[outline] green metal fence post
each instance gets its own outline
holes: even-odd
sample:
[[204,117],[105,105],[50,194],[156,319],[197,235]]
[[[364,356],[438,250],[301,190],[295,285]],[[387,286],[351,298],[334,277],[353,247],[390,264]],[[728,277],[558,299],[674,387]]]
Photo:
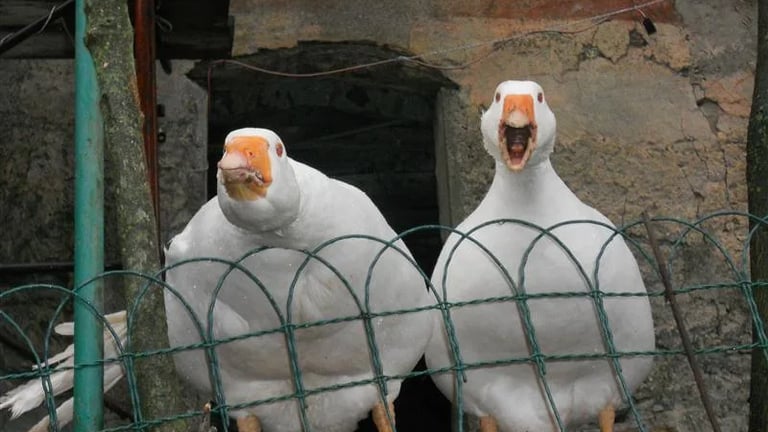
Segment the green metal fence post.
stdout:
[[[75,204],[74,249],[75,257],[74,284],[80,295],[75,304],[75,365],[99,362],[103,354],[102,323],[86,304],[91,303],[97,311],[102,312],[102,293],[100,281],[87,282],[103,271],[104,249],[103,174],[103,127],[99,104],[99,91],[96,79],[93,59],[85,45],[86,27],[85,0],[76,0],[75,57]],[[103,369],[101,365],[75,369],[74,394],[74,432],[91,432],[103,428]]]

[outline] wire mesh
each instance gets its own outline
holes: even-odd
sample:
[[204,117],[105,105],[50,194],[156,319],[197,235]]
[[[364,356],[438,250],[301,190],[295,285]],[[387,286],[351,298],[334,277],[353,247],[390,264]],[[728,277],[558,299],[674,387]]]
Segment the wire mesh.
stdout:
[[[105,431],[143,430],[175,419],[192,419],[206,414],[202,408],[164,418],[145,419],[142,414],[134,363],[149,356],[168,355],[191,350],[202,350],[207,360],[212,393],[205,396],[216,402],[214,410],[226,418],[231,412],[254,406],[284,401],[298,401],[301,426],[308,432],[312,430],[306,411],[306,398],[316,394],[357,386],[375,385],[381,402],[386,402],[388,381],[440,374],[453,374],[456,387],[456,431],[464,430],[462,386],[467,378],[465,372],[473,369],[525,363],[534,367],[557,428],[564,431],[566,427],[547,381],[547,369],[553,362],[604,359],[610,363],[632,423],[637,430],[650,431],[644,412],[637,404],[626,383],[620,360],[627,357],[646,357],[667,358],[685,354],[682,348],[669,346],[641,352],[618,350],[603,301],[612,297],[649,296],[654,302],[654,318],[658,321],[663,309],[664,290],[660,288],[660,266],[648,247],[641,220],[617,228],[590,220],[572,221],[545,228],[521,220],[507,219],[491,221],[465,233],[440,225],[419,226],[406,231],[393,240],[351,235],[330,240],[309,251],[300,251],[306,257],[293,278],[285,305],[279,304],[269,287],[260,280],[258,270],[244,265],[246,259],[270,249],[266,247],[256,249],[234,261],[214,257],[185,260],[154,274],[144,274],[130,270],[106,272],[96,278],[103,280],[137,278],[143,281],[143,291],[127,309],[127,337],[123,340],[110,322],[90,305],[89,310],[101,321],[118,354],[96,363],[65,366],[52,363],[51,342],[56,324],[62,321],[73,301],[78,298],[78,290],[50,284],[30,284],[16,287],[0,293],[0,328],[15,335],[34,356],[33,370],[0,375],[0,382],[18,383],[22,380],[39,380],[52,430],[58,431],[56,408],[60,402],[53,390],[52,377],[75,368],[119,362],[125,374],[129,393],[132,421],[108,426]],[[651,224],[664,230],[662,241],[667,260],[661,263],[673,276],[674,296],[684,296],[705,293],[738,292],[754,331],[754,341],[735,340],[712,345],[698,343],[694,356],[746,354],[758,349],[768,359],[768,338],[754,298],[754,291],[765,287],[766,281],[750,281],[748,246],[754,232],[768,221],[743,212],[730,211],[710,214],[691,221],[668,217],[652,217]],[[437,290],[428,276],[408,254],[394,243],[426,229],[458,234],[461,238],[454,250],[463,242],[472,242],[488,255],[510,289],[509,295],[452,302],[446,301],[445,280]],[[283,336],[292,375],[293,392],[242,403],[228,403],[225,397],[217,348],[227,343],[274,334]],[[296,330],[359,321],[364,326],[370,361],[371,378],[306,389],[297,353]],[[449,367],[414,371],[400,375],[384,374],[373,321],[381,316],[431,312],[441,315],[452,361]],[[528,355],[480,362],[464,362],[450,312],[459,308],[491,303],[511,303],[517,308],[528,344]],[[604,348],[603,352],[554,354],[543,352],[539,346],[528,303],[540,298],[587,298],[592,301]],[[161,289],[180,301],[193,324],[200,343],[142,352],[131,350],[132,332],[138,307],[147,291]],[[214,335],[216,299],[229,277],[236,273],[245,275],[268,301],[280,325],[271,329],[218,339]],[[432,305],[400,310],[372,311],[368,286],[378,260],[385,251],[393,249],[416,268],[434,297]],[[296,283],[311,262],[324,266],[341,281],[357,310],[355,314],[308,322],[296,322],[292,313]],[[526,293],[526,271],[531,251],[537,242],[553,241],[577,269],[584,283],[582,292]],[[597,277],[603,254],[614,237],[623,237],[642,267],[648,293],[601,291]],[[199,317],[178,290],[164,281],[165,272],[202,263],[219,263],[228,267],[218,280],[205,317]],[[381,251],[368,266],[364,296],[359,296],[350,282],[320,253],[328,246],[351,239],[370,241],[381,246]],[[473,237],[475,231],[495,224],[516,224],[537,233],[519,263],[503,263]],[[590,273],[553,231],[565,225],[597,225],[614,232],[600,250]],[[55,295],[59,302],[38,340],[27,332],[7,305],[12,299],[42,292]],[[679,267],[687,252],[691,250],[710,250],[709,261],[698,261],[701,273],[716,260],[725,270],[724,274],[713,275],[702,283],[691,283]],[[734,223],[744,230],[733,229]],[[225,421],[222,429],[229,430]]]

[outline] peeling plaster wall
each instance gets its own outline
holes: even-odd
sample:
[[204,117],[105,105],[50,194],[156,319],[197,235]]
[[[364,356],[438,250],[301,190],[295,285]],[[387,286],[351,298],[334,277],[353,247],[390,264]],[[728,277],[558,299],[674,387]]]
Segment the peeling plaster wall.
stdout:
[[[746,128],[754,77],[756,1],[679,0],[662,3],[646,12],[656,21],[658,33],[647,36],[633,13],[594,26],[585,18],[630,5],[618,0],[530,0],[503,3],[491,0],[341,1],[231,0],[231,14],[236,18],[234,56],[246,56],[259,50],[294,47],[300,41],[368,41],[412,54],[432,53],[425,61],[452,67],[471,62],[466,68],[443,70],[444,75],[458,84],[458,90],[444,89],[439,94],[435,132],[440,176],[441,222],[455,224],[472,210],[487,189],[494,165],[480,145],[479,118],[498,81],[525,78],[539,80],[558,119],[558,142],[553,158],[556,169],[576,194],[618,223],[637,219],[643,211],[689,219],[717,210],[746,210],[745,157]],[[71,61],[0,60],[0,165],[4,210],[0,210],[0,221],[6,228],[0,236],[0,262],[71,259],[73,80]],[[205,199],[205,93],[182,76],[191,65],[174,61],[175,75],[167,78],[160,72],[160,103],[166,104],[167,116],[159,121],[169,140],[160,145],[162,220],[166,239],[181,228]],[[709,430],[684,358],[672,356],[658,359],[653,374],[635,397],[650,430],[683,432]],[[746,307],[735,290],[684,295],[678,297],[697,345],[732,345],[750,340]],[[724,431],[746,430],[748,356],[701,356]],[[725,266],[712,249],[693,238],[673,263],[677,283],[711,283],[728,279]],[[661,299],[653,300],[659,349],[680,347],[669,310]],[[737,254],[747,226],[736,217],[710,226],[732,253]],[[565,25],[562,16],[579,22],[579,33],[554,32],[506,41],[494,52],[488,42],[521,32]],[[617,426],[617,431],[634,430],[631,416]],[[657,291],[660,285],[645,267],[649,287]],[[0,350],[0,368],[12,356]]]
[[[72,62],[68,60],[0,60],[0,75],[6,78],[0,82],[0,151],[2,172],[0,194],[5,205],[0,212],[2,226],[18,228],[13,230],[6,229],[0,235],[0,262],[11,263],[72,260],[73,193],[74,75]],[[166,116],[159,119],[159,126],[168,139],[159,145],[162,232],[164,240],[181,229],[206,199],[205,174],[207,167],[205,148],[207,133],[205,91],[184,76],[194,63],[187,61],[173,61],[173,75],[158,72],[158,103],[165,105]],[[105,193],[108,208],[105,227],[107,256],[113,260],[117,257],[114,234],[108,166]]]
[[[0,220],[4,227],[20,227],[15,230],[5,228],[0,236],[0,254],[3,262],[24,262],[63,259],[71,256],[72,240],[71,232],[62,228],[63,223],[71,222],[73,203],[72,186],[67,184],[73,180],[73,151],[71,145],[67,145],[72,139],[74,124],[72,102],[74,98],[73,86],[60,84],[74,82],[74,74],[71,62],[61,61],[40,62],[24,60],[14,61],[0,60],[0,73],[4,78],[0,83],[0,151],[2,171],[0,192],[4,205],[0,211]],[[35,220],[34,227],[26,228],[30,220]]]
[[[507,79],[531,78],[542,83],[558,120],[559,143],[553,160],[563,177],[584,199],[602,209],[611,219],[637,217],[643,209],[690,217],[717,209],[744,209],[746,199],[743,154],[752,87],[755,43],[754,2],[739,2],[721,7],[718,2],[691,2],[663,3],[646,11],[656,20],[657,34],[647,37],[635,14],[625,14],[594,27],[585,16],[628,6],[620,1],[597,0],[568,3],[534,0],[504,8],[491,1],[455,2],[389,2],[385,11],[369,2],[324,2],[322,6],[309,1],[292,3],[234,0],[230,7],[236,21],[234,55],[252,54],[260,49],[290,47],[301,41],[346,41],[369,40],[414,54],[433,53],[426,59],[431,63],[454,66],[487,56],[465,68],[443,71],[446,76],[459,84],[466,104],[461,110],[475,134],[465,139],[479,141],[479,115],[498,82]],[[487,183],[492,170],[490,159],[475,162],[471,156],[448,151],[449,157],[464,158],[474,162],[461,164],[462,184]],[[522,32],[557,27],[568,32],[541,34],[505,42],[503,48],[491,53],[489,43],[470,49],[456,49]],[[452,219],[462,219],[481,197],[475,192],[462,194],[451,205]],[[570,16],[582,24],[567,28],[558,16]],[[583,165],[598,162],[609,171],[583,169]],[[482,152],[479,146],[462,146],[457,151]],[[637,197],[624,205],[627,190]]]
[[[0,210],[0,263],[34,263],[56,261],[71,261],[73,257],[73,202],[74,70],[72,60],[9,60],[0,58],[0,146],[0,197],[4,205]],[[206,201],[206,151],[207,133],[205,91],[184,76],[193,63],[175,61],[173,76],[158,72],[158,101],[166,106],[166,117],[159,119],[160,128],[166,133],[167,141],[159,145],[161,193],[161,223],[164,240],[181,230],[191,216]],[[41,343],[54,309],[58,306],[61,296],[39,290],[28,295],[16,296],[0,305],[2,309],[13,317],[42,353]],[[0,275],[0,291],[25,283],[48,283],[66,286],[71,285],[70,274],[39,274],[26,275]],[[105,243],[107,262],[116,262],[118,255],[115,234],[115,217],[108,171],[106,185]],[[0,375],[29,368],[30,359],[0,342]],[[43,409],[8,424],[9,412],[0,412],[0,430],[12,432],[26,430],[47,412]],[[53,336],[50,352],[60,352],[72,339]],[[0,325],[1,336],[21,344],[21,339],[6,325]],[[0,395],[13,386],[12,382],[4,381],[0,383]],[[117,292],[107,289],[109,304],[121,304],[111,293]]]
[[158,119],[158,128],[166,137],[166,142],[159,143],[158,154],[161,209],[160,219],[162,230],[163,241],[167,241],[180,232],[202,204],[207,201],[206,179],[208,166],[206,145],[208,140],[207,117],[206,113],[207,105],[206,91],[187,78],[186,74],[193,66],[193,62],[176,60],[172,63],[173,73],[168,75],[158,69],[158,102],[165,107],[165,116]]
[[[556,169],[575,193],[619,224],[636,220],[645,212],[690,220],[718,210],[746,210],[745,154],[746,132],[754,75],[756,2],[752,0],[723,3],[716,0],[664,2],[645,11],[655,21],[658,32],[648,37],[637,13],[624,14],[595,26],[587,17],[632,5],[628,2],[601,0],[567,2],[532,0],[505,3],[488,0],[462,1],[392,1],[382,10],[381,2],[264,2],[252,0],[232,0],[231,10],[236,22],[234,55],[246,55],[265,49],[293,47],[300,41],[372,41],[413,55],[431,53],[424,60],[434,64],[454,67],[443,70],[444,75],[459,85],[459,90],[443,89],[437,99],[435,135],[442,223],[456,224],[474,208],[484,194],[492,177],[493,163],[480,144],[479,117],[498,82],[508,79],[534,79],[542,84],[558,120],[558,142],[552,159]],[[686,361],[681,355],[658,358],[652,375],[636,395],[637,404],[650,430],[685,432],[709,429]],[[746,305],[737,289],[681,295],[677,297],[697,347],[749,343],[749,321]],[[749,365],[748,355],[700,356],[723,431],[746,430]],[[728,281],[731,277],[721,257],[699,237],[690,237],[671,261],[677,286]],[[707,226],[737,260],[746,234],[745,219],[721,218]],[[679,349],[680,342],[669,308],[659,297],[653,300],[659,349]],[[564,30],[508,40],[492,51],[490,42],[518,33],[549,28]],[[662,287],[647,265],[642,265],[650,290],[659,291]],[[664,241],[680,230],[666,225],[658,230]],[[617,430],[635,430],[630,415],[617,425]],[[646,233],[641,230],[633,233],[641,243]],[[563,16],[580,24],[569,27]]]
[[[71,259],[73,242],[72,228],[73,194],[73,150],[70,144],[74,126],[72,111],[74,95],[73,87],[60,84],[74,81],[72,62],[62,61],[41,62],[24,60],[14,61],[0,60],[0,107],[0,195],[3,205],[0,209],[0,263],[19,263],[66,260]],[[10,313],[24,332],[30,336],[37,349],[41,348],[41,336],[60,297],[48,292],[41,292],[36,295],[18,295],[10,302],[1,303],[0,308]],[[0,276],[0,291],[24,283],[68,284],[68,275],[36,274],[25,277],[10,275]],[[0,375],[10,369],[25,369],[29,363],[21,354],[6,343],[0,345]],[[5,339],[24,347],[23,340],[4,323],[0,328]],[[50,349],[58,351],[66,346],[61,339],[53,338]],[[4,424],[8,416],[3,412],[0,416],[0,429],[5,430]],[[1,382],[0,393],[11,387],[9,382]]]

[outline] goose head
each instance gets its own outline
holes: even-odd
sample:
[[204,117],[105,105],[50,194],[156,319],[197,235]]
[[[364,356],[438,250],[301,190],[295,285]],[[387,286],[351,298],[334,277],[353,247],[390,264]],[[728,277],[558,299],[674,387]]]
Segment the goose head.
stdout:
[[526,167],[536,165],[548,159],[554,145],[556,126],[555,116],[548,106],[542,87],[533,81],[504,81],[497,86],[490,107],[482,114],[481,125],[484,146],[490,155],[512,172],[522,172]]
[[258,128],[244,128],[230,132],[224,140],[223,156],[218,163],[217,180],[218,202],[225,216],[231,223],[242,228],[253,231],[265,231],[275,229],[293,221],[298,214],[300,197],[298,183],[283,142],[279,136],[271,130]]

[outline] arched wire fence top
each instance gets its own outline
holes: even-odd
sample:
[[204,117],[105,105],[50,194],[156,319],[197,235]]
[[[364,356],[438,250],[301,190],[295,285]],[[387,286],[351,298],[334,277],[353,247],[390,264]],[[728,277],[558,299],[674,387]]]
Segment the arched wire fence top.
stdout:
[[[747,212],[730,210],[715,212],[701,217],[693,221],[687,221],[679,218],[665,217],[654,217],[651,221],[669,223],[683,228],[679,234],[673,238],[670,248],[668,271],[672,272],[672,263],[676,256],[682,249],[686,237],[693,233],[700,234],[707,244],[712,245],[719,253],[732,275],[733,284],[722,286],[708,284],[697,288],[704,289],[717,289],[737,286],[741,289],[743,297],[747,304],[757,341],[752,348],[761,348],[764,356],[768,361],[768,337],[766,336],[765,325],[758,311],[753,292],[754,288],[764,287],[762,283],[752,282],[749,276],[749,246],[757,229],[768,227],[768,217],[758,217]],[[727,247],[714,235],[702,226],[708,222],[713,222],[726,217],[736,217],[746,219],[748,223],[748,233],[740,246],[740,268],[729,252]]]
[[738,279],[743,279],[746,275],[746,271],[748,265],[744,258],[748,249],[748,243],[751,238],[751,233],[743,245],[741,257],[742,268],[739,269],[724,245],[713,235],[702,226],[702,225],[719,217],[732,216],[740,216],[759,223],[765,223],[764,219],[757,218],[747,213],[734,211],[723,211],[704,216],[692,222],[690,222],[676,218],[662,217],[655,217],[650,220],[654,222],[665,222],[672,223],[684,228],[672,243],[669,259],[671,261],[675,258],[675,254],[679,251],[685,238],[692,232],[702,235],[706,242],[714,246],[720,253],[730,269]]
[[[216,257],[199,257],[186,259],[165,267],[158,274],[166,274],[174,270],[182,271],[184,266],[189,266],[198,263],[218,263],[228,266],[224,273],[220,276],[209,301],[209,305],[206,312],[207,325],[205,327],[200,318],[187,301],[178,291],[174,289],[175,299],[179,301],[188,312],[191,319],[199,331],[200,340],[206,345],[205,353],[208,361],[209,376],[214,393],[213,398],[218,406],[217,410],[226,418],[229,414],[229,408],[224,398],[223,385],[220,370],[218,355],[215,349],[216,345],[250,337],[258,336],[252,333],[241,337],[236,337],[217,340],[214,334],[214,310],[219,293],[222,288],[227,277],[235,270],[245,275],[260,291],[264,295],[280,323],[279,327],[259,333],[259,335],[283,332],[286,325],[286,320],[272,294],[256,275],[242,265],[241,261],[250,255],[254,255],[270,248],[262,247],[254,250],[240,259],[235,261]],[[224,424],[224,432],[228,431],[228,426]]]
[[[397,252],[399,256],[406,260],[411,267],[418,270],[421,278],[429,285],[429,279],[408,252],[394,244],[401,240],[397,237],[390,240],[386,240],[367,235],[347,235],[334,238],[322,243],[309,252],[297,271],[291,284],[287,305],[289,315],[292,311],[292,307],[295,291],[295,285],[303,271],[312,259],[320,261],[338,277],[342,280],[347,290],[353,298],[362,318],[366,332],[366,337],[376,384],[378,390],[380,403],[386,406],[388,391],[379,349],[376,341],[375,330],[372,323],[370,297],[370,290],[374,270],[384,253],[391,250]],[[364,301],[362,305],[359,299],[347,281],[334,266],[319,256],[324,250],[334,245],[344,242],[346,240],[365,240],[381,244],[381,249],[373,258],[368,268],[364,284]],[[394,421],[390,412],[386,409],[385,414],[391,427],[395,428]],[[302,412],[302,422],[305,416]],[[296,371],[300,373],[298,366]]]
[[[229,266],[220,277],[211,297],[208,309],[208,330],[206,336],[209,341],[214,339],[213,328],[215,304],[226,280],[235,269],[245,274],[264,294],[279,320],[280,327],[260,332],[259,335],[270,333],[283,332],[286,336],[286,340],[293,373],[295,391],[294,395],[303,403],[306,392],[303,387],[300,368],[297,361],[296,343],[294,333],[295,329],[361,319],[364,321],[372,364],[381,399],[385,400],[387,392],[377,345],[375,341],[374,330],[370,321],[372,317],[369,301],[370,276],[378,260],[387,249],[396,250],[412,266],[418,270],[422,278],[427,277],[408,254],[394,243],[398,240],[386,241],[366,235],[350,235],[335,238],[318,246],[312,251],[295,250],[306,256],[293,275],[293,280],[288,288],[285,316],[273,296],[258,277],[243,265],[243,261],[272,249],[268,247],[260,247],[246,253],[238,259],[233,261],[217,258],[197,258],[180,261],[162,270],[166,272],[171,271],[180,266],[196,262],[217,262]],[[315,323],[294,323],[292,318],[294,294],[297,282],[309,264],[315,261],[335,275],[345,288],[357,307],[358,314],[346,317],[338,317]],[[343,274],[331,263],[320,255],[323,250],[334,244],[353,239],[375,242],[384,245],[369,266],[365,287],[366,302],[362,302]],[[216,353],[212,350],[209,354],[213,372],[212,378],[217,395],[223,394],[220,377],[218,373],[219,367]],[[223,399],[217,398],[225,413],[228,407]],[[302,409],[302,422],[305,428],[309,427]],[[391,315],[395,314],[383,312],[377,316]],[[251,332],[249,338],[255,335]],[[423,306],[422,310],[429,309]]]
[[[527,304],[529,296],[525,289],[525,273],[532,250],[544,239],[551,241],[574,268],[587,289],[582,293],[593,298],[606,355],[611,361],[624,401],[628,404],[637,424],[641,431],[645,430],[622,371],[609,322],[602,301],[603,293],[599,291],[598,273],[600,260],[608,246],[617,236],[625,234],[608,223],[591,220],[575,220],[558,223],[546,228],[525,220],[504,218],[486,221],[465,233],[458,233],[459,238],[451,248],[442,271],[442,282],[444,296],[447,289],[448,268],[456,252],[467,239],[479,247],[501,273],[505,282],[509,287],[513,295],[520,299],[516,303],[521,321],[527,340],[528,354],[536,366],[539,382],[546,396],[547,403],[558,429],[565,430],[564,424],[554,399],[553,393],[546,378],[547,368],[544,359],[544,354],[540,349],[533,323],[530,309]],[[516,284],[505,267],[490,250],[471,236],[489,227],[496,227],[505,225],[526,228],[537,235],[526,247],[518,266],[518,279]],[[554,232],[559,228],[577,225],[590,225],[607,229],[611,234],[600,248],[595,260],[594,279],[590,278],[582,264],[568,247]],[[457,380],[457,393],[460,393],[461,382]],[[648,295],[645,293],[633,293],[637,295]],[[578,292],[568,294],[578,296]]]
[[[303,257],[293,276],[283,305],[274,295],[274,288],[265,283],[258,268],[252,268],[247,260],[273,249],[268,247],[256,248],[233,260],[214,257],[193,258],[174,263],[151,275],[129,270],[106,272],[84,284],[100,278],[137,278],[143,285],[127,309],[127,333],[124,341],[109,321],[85,301],[89,311],[103,323],[105,331],[115,346],[117,357],[104,359],[94,364],[119,362],[125,371],[131,396],[133,423],[104,429],[109,431],[139,430],[177,419],[192,418],[204,413],[200,410],[157,419],[143,419],[133,361],[147,356],[172,354],[189,350],[203,350],[207,358],[213,397],[219,406],[214,411],[226,416],[238,409],[294,399],[299,403],[300,421],[307,432],[311,429],[304,404],[308,396],[354,386],[377,385],[380,402],[387,398],[387,381],[449,373],[454,374],[457,389],[458,431],[463,430],[461,388],[466,379],[465,370],[513,364],[531,364],[538,375],[556,424],[560,430],[566,430],[548,386],[546,377],[547,363],[605,359],[613,368],[618,387],[637,427],[647,431],[640,408],[636,406],[625,382],[619,361],[622,357],[641,356],[665,357],[682,355],[683,351],[677,347],[648,351],[621,351],[617,349],[602,300],[609,297],[664,296],[663,292],[650,290],[646,293],[602,291],[598,277],[602,261],[611,242],[622,238],[645,271],[646,287],[659,283],[659,265],[649,252],[642,233],[633,231],[642,228],[643,221],[630,222],[619,227],[593,220],[566,221],[549,227],[543,227],[518,219],[500,219],[484,223],[466,232],[440,225],[426,225],[410,228],[390,240],[364,235],[349,235],[331,239],[310,250],[297,250]],[[651,217],[652,224],[667,227],[664,238],[668,269],[673,269],[677,260],[682,259],[686,247],[708,248],[718,253],[709,257],[725,265],[727,279],[696,284],[681,282],[675,288],[675,294],[692,294],[706,290],[737,289],[747,304],[751,322],[757,330],[755,342],[696,347],[696,355],[730,355],[760,349],[768,358],[768,345],[763,321],[757,312],[753,294],[755,289],[765,289],[768,283],[750,281],[748,247],[758,227],[768,225],[768,219],[737,211],[724,211],[706,215],[695,220],[666,217]],[[295,392],[247,402],[227,404],[216,348],[222,344],[270,334],[283,334]],[[370,378],[311,388],[304,387],[295,331],[302,329],[354,321],[362,322],[372,369]],[[431,311],[439,313],[448,342],[451,364],[442,368],[390,375],[384,373],[372,320],[378,317]],[[528,346],[527,356],[474,362],[464,362],[451,313],[452,309],[473,305],[506,302],[517,308]],[[583,297],[592,299],[604,346],[603,352],[550,354],[541,352],[528,303],[530,299]],[[56,402],[50,377],[54,372],[95,365],[58,366],[49,363],[51,338],[67,307],[79,296],[77,291],[51,284],[30,284],[16,287],[0,293],[0,304],[13,297],[48,291],[61,295],[39,344],[29,336],[10,310],[0,309],[0,323],[6,323],[32,354],[36,368],[31,371],[2,375],[0,380],[36,379],[41,382],[50,421],[56,425]],[[194,326],[190,329],[199,339],[199,343],[135,353],[130,342],[140,307],[150,289],[159,289],[178,302]],[[278,325],[245,334],[217,339],[214,329],[218,296],[236,272],[262,294]],[[412,267],[424,281],[424,287],[434,298],[431,304],[399,310],[372,310],[371,293],[374,274],[384,255],[390,252]],[[447,295],[448,272],[456,249],[470,245],[484,253],[509,289],[509,295],[451,302]],[[322,320],[296,320],[293,311],[297,285],[310,266],[317,266],[337,278],[345,296],[349,296],[355,312]],[[533,249],[544,240],[554,246],[573,267],[585,289],[577,292],[526,292],[526,280]],[[446,232],[456,238],[444,264],[441,281],[433,281],[399,242],[424,231]],[[166,273],[191,268],[201,263],[212,263],[221,266],[203,317],[178,289],[163,280]],[[530,231],[533,237],[518,263],[504,263],[474,236],[484,228],[506,224],[518,226]],[[362,289],[351,284],[347,277],[324,252],[332,247],[343,247],[346,241],[370,241],[374,251],[361,273],[365,275]],[[592,263],[580,261],[558,236],[558,229],[587,226],[606,231],[605,242],[600,246]],[[725,218],[739,218],[748,222],[743,241],[734,242],[734,233],[725,233],[707,224],[721,222]],[[689,240],[693,234],[697,237],[692,247]],[[739,255],[733,255],[736,242]]]

